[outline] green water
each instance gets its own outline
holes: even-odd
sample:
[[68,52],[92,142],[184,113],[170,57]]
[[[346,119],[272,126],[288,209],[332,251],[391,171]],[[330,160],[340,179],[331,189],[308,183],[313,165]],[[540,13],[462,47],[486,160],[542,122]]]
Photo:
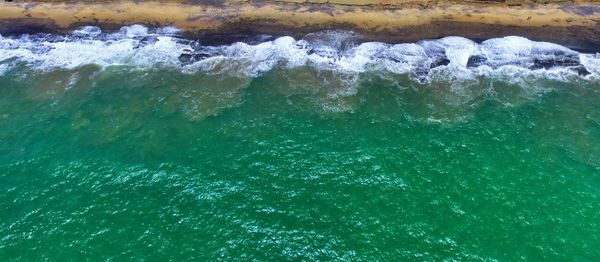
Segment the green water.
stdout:
[[600,84],[588,81],[559,82],[539,79],[517,84],[481,78],[477,85],[442,82],[419,86],[400,76],[395,81],[363,76],[359,82],[336,81],[334,77],[296,70],[294,79],[283,77],[292,73],[279,69],[253,79],[196,74],[188,75],[161,69],[138,71],[113,66],[104,71],[89,66],[72,71],[36,72],[13,70],[0,79],[0,260],[155,260],[321,260],[512,261],[517,260],[598,261],[600,254]]

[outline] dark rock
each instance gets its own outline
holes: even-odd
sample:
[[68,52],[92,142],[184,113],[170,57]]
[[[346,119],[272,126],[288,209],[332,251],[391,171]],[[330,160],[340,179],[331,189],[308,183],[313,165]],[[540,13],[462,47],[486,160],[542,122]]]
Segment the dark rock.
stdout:
[[203,60],[211,56],[210,54],[202,52],[195,53],[190,50],[184,50],[184,54],[183,52],[178,58],[179,61],[184,65],[192,64],[199,61]]
[[276,37],[271,35],[264,34],[260,34],[255,36],[250,37],[243,42],[251,45],[255,45],[269,41],[272,41],[276,39]]
[[445,57],[438,59],[431,63],[430,68],[435,68],[441,66],[448,66],[446,65],[450,64],[450,60]]
[[579,66],[579,59],[571,59],[563,57],[557,57],[559,58],[543,59],[539,59],[537,58],[533,60],[533,64],[528,68],[533,69],[549,69],[555,67],[556,67]]
[[484,56],[480,55],[472,55],[474,56],[470,56],[467,62],[467,68],[471,68],[478,67],[485,64],[487,60],[488,59]]
[[153,44],[157,42],[158,40],[159,39],[155,36],[149,35],[151,36],[145,36],[140,39],[139,38],[140,43],[144,45]]
[[158,38],[156,36],[148,35],[149,36],[137,37],[133,39],[139,40],[135,43],[134,49],[135,49],[149,45],[156,43],[158,40]]
[[193,54],[189,53],[182,53],[178,58],[179,61],[183,64],[191,64],[193,60]]
[[571,68],[571,70],[576,72],[579,76],[587,76],[591,74],[583,65],[582,65],[575,67]]
[[195,43],[197,43],[198,42],[187,39],[183,38],[174,38],[175,43],[183,45],[189,45],[193,47],[192,45]]
[[533,64],[528,68],[533,69],[548,69],[554,67],[559,67],[580,66],[579,54],[575,52],[571,51],[555,50],[550,51],[546,51],[536,54],[537,57],[533,59]]

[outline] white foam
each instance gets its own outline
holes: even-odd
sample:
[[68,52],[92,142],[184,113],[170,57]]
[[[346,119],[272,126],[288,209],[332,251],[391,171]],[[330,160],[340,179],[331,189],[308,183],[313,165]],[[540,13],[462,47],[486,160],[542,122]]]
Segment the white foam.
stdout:
[[[64,41],[58,42],[42,41],[38,42],[25,39],[0,39],[0,62],[10,60],[18,60],[40,70],[50,70],[58,68],[71,69],[90,64],[95,64],[102,67],[124,65],[146,68],[158,65],[165,65],[178,66],[178,57],[185,46],[176,44],[172,37],[158,37],[156,42],[140,46],[140,40],[125,38],[117,40],[95,40],[81,39],[74,41]],[[34,50],[47,50],[39,53]],[[79,36],[85,33],[78,32]],[[81,31],[88,33],[87,29]]]
[[[122,27],[117,33],[103,33],[98,27],[88,26],[77,29],[67,37],[26,35],[15,37],[0,36],[0,68],[4,73],[16,64],[23,63],[35,70],[72,69],[92,63],[103,68],[111,66],[124,66],[142,69],[154,67],[166,67],[177,68],[188,73],[204,72],[210,74],[228,74],[255,77],[279,67],[290,69],[307,66],[320,70],[335,71],[345,75],[372,72],[387,74],[407,75],[420,82],[432,81],[432,74],[440,74],[436,78],[445,77],[460,79],[482,76],[503,75],[510,79],[534,75],[567,81],[579,73],[586,79],[597,79],[600,74],[600,54],[581,54],[562,46],[550,43],[532,41],[525,38],[512,36],[487,40],[479,44],[463,37],[448,37],[436,40],[427,40],[416,43],[388,44],[379,42],[353,43],[356,35],[350,32],[333,31],[310,34],[299,40],[286,36],[254,45],[239,43],[223,46],[202,46],[193,41],[176,38],[180,31],[172,27],[151,30],[141,25]],[[188,54],[190,61],[186,62],[179,61],[181,54]],[[470,57],[478,56],[478,63],[469,64]],[[585,76],[586,69],[592,76]],[[197,53],[203,57],[196,58]]]
[[181,30],[175,27],[170,27],[170,26],[168,27],[158,28],[157,30],[157,34],[159,35],[174,36],[179,35],[181,32]]
[[595,53],[597,54],[580,54],[581,64],[585,66],[587,69],[598,77],[600,76],[600,53]]
[[449,59],[451,64],[461,67],[466,67],[469,57],[474,54],[478,53],[479,46],[474,42],[468,39],[460,37],[446,37],[437,41],[442,44],[445,51],[445,56]]
[[0,76],[4,75],[10,68],[9,67],[7,64],[0,64]]
[[126,26],[121,28],[120,33],[125,35],[126,36],[132,38],[130,37],[143,36],[148,35],[148,28],[144,26],[140,25],[132,25],[130,26]]
[[76,36],[92,37],[96,37],[100,35],[102,32],[100,28],[95,26],[85,26],[83,27],[82,27],[73,31],[73,35]]
[[524,59],[528,59],[532,51],[532,42],[525,38],[512,36],[487,40],[483,42],[480,47],[481,53],[490,61],[493,66],[500,66],[514,64],[522,64]]

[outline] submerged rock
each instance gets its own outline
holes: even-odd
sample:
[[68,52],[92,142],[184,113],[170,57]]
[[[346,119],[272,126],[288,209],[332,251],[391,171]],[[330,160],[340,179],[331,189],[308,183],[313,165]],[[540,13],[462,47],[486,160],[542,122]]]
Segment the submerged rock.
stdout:
[[578,55],[579,54],[565,55],[557,54],[559,55],[552,55],[546,56],[542,58],[534,58],[533,65],[528,68],[532,69],[549,69],[555,67],[559,67],[580,66],[580,61]]
[[576,72],[579,76],[587,76],[591,74],[591,72],[587,70],[586,66],[580,65],[579,66],[571,68],[571,70]]
[[481,55],[473,55],[469,57],[467,63],[467,68],[472,68],[481,66],[486,64],[487,59],[485,56]]
[[184,50],[184,54],[183,52],[178,58],[179,61],[184,65],[192,64],[199,61],[203,60],[211,56],[210,54],[203,52],[196,52],[189,50]]
[[444,57],[443,58],[439,58],[434,61],[430,66],[430,68],[435,68],[441,66],[448,66],[446,65],[450,64],[450,60],[448,58]]

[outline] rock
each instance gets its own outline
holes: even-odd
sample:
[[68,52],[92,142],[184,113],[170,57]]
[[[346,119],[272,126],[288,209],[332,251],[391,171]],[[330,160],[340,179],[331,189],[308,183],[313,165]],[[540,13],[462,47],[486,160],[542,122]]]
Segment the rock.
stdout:
[[571,68],[571,70],[576,72],[579,76],[587,76],[591,74],[591,72],[589,72],[585,66],[581,65],[576,67]]
[[473,55],[469,57],[467,63],[467,68],[472,68],[481,66],[485,64],[487,60],[487,59],[485,56],[481,55]]
[[192,64],[199,61],[203,60],[211,56],[210,54],[202,52],[194,52],[190,50],[184,50],[184,54],[183,52],[178,58],[179,61],[184,65]]
[[438,59],[431,63],[430,68],[435,68],[441,66],[445,66],[449,64],[450,64],[450,60],[445,57]]

